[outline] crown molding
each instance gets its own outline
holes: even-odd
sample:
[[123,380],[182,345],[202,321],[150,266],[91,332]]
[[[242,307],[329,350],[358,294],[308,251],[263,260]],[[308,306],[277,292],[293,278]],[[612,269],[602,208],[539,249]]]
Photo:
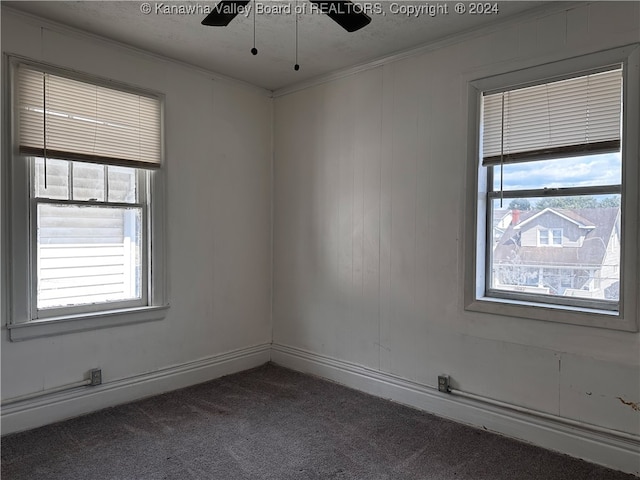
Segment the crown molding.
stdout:
[[485,26],[474,28],[447,36],[432,42],[384,56],[374,60],[316,77],[282,88],[273,91],[273,98],[287,95],[322,84],[327,83],[409,58],[414,57],[450,46],[501,30],[506,24],[528,20],[580,7],[590,3],[583,1],[550,1],[543,5]]
[[211,80],[221,82],[235,86],[239,86],[246,89],[268,97],[272,97],[272,91],[255,85],[245,81],[221,74],[180,60],[155,53],[84,30],[73,27],[25,12],[16,9],[5,5],[1,5],[2,15],[8,14],[18,17],[26,22],[40,26],[57,33],[71,36],[81,40],[88,40],[105,44],[111,47],[158,61],[190,70],[210,78]]

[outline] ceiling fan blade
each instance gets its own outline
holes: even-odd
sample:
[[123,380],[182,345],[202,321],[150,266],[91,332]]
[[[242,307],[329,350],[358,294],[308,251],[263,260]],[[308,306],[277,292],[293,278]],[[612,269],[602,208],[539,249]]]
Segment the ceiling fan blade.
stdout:
[[348,32],[353,32],[362,28],[370,23],[371,19],[367,14],[363,12],[361,7],[348,0],[309,0],[319,7],[321,12],[326,14]]
[[240,13],[244,12],[244,7],[248,4],[250,0],[221,0],[212,10],[201,23],[202,25],[211,26],[226,26]]

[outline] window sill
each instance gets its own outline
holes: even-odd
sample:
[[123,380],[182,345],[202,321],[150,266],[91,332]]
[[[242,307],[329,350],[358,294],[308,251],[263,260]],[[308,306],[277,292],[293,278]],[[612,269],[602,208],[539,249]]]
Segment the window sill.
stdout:
[[166,311],[169,307],[168,305],[158,306],[142,307],[65,316],[48,318],[48,319],[8,325],[10,341],[20,341],[69,333],[86,331],[130,324],[161,320],[166,316]]
[[482,297],[469,302],[465,307],[466,310],[484,313],[561,323],[634,332],[638,331],[635,320],[624,318],[619,312],[606,310],[563,306],[559,305],[527,302],[517,300]]

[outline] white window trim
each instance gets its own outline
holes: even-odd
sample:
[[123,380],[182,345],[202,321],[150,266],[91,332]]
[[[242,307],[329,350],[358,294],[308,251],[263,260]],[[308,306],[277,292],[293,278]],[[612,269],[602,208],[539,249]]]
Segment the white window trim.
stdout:
[[148,286],[148,301],[146,306],[115,309],[115,306],[99,311],[70,314],[33,321],[30,314],[31,296],[29,257],[29,163],[17,153],[17,132],[13,129],[14,121],[13,95],[15,64],[26,63],[51,72],[98,84],[121,87],[126,90],[155,96],[161,100],[161,138],[164,138],[164,98],[162,94],[82,74],[24,58],[4,54],[3,65],[6,76],[2,87],[3,119],[3,158],[1,174],[2,184],[2,285],[3,325],[8,329],[10,340],[15,341],[163,319],[169,306],[167,286],[166,253],[166,220],[164,172],[166,165],[149,173],[149,188],[151,200],[148,206],[150,249],[148,256],[150,275]]
[[[640,271],[638,249],[640,217],[640,180],[638,134],[640,130],[640,95],[636,86],[640,83],[640,44],[627,46],[472,81],[468,87],[468,144],[466,213],[464,227],[463,299],[465,310],[530,319],[636,332],[638,328],[639,304],[637,297]],[[540,81],[566,77],[616,63],[623,64],[623,92],[622,177],[622,218],[621,285],[619,311],[612,311],[528,302],[485,296],[486,271],[485,267],[488,225],[486,215],[487,176],[479,161],[480,144],[481,98],[483,92]]]

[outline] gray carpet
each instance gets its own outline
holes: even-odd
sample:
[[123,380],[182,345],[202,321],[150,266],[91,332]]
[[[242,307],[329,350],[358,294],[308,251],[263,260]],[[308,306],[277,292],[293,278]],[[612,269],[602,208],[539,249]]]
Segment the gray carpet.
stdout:
[[184,389],[30,431],[7,436],[2,439],[2,480],[45,479],[95,480],[112,479],[243,479],[351,479],[374,480],[391,479],[486,480],[629,480],[633,477],[484,431],[471,428],[306,375],[272,365],[265,366]]

